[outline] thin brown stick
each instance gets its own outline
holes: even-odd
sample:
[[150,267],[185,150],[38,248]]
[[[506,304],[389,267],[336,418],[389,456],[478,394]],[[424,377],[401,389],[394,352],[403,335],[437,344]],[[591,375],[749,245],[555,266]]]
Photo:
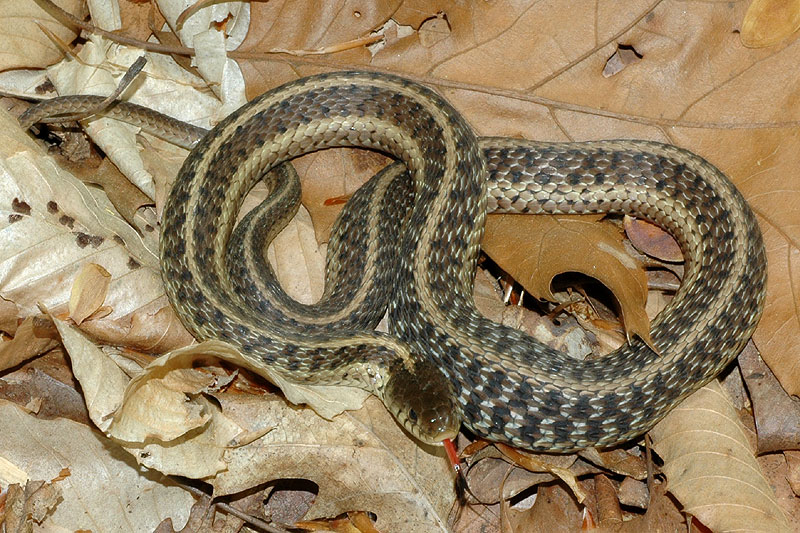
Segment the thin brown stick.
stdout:
[[[276,526],[242,511],[224,502],[212,502],[212,505],[225,512],[233,515],[257,529],[270,533],[290,533],[286,529]],[[191,485],[184,483],[172,476],[170,477],[183,488],[199,497],[209,497],[206,493],[200,489]]]

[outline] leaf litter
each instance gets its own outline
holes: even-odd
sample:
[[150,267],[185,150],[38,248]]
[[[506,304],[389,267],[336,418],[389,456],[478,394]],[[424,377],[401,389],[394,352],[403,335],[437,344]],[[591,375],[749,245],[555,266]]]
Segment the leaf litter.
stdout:
[[[3,255],[0,293],[8,314],[0,354],[10,353],[2,381],[37,366],[36,355],[52,349],[53,338],[34,327],[42,303],[58,325],[93,421],[106,435],[87,430],[107,448],[149,467],[145,472],[181,473],[206,480],[217,494],[236,494],[269,481],[309,479],[315,502],[303,508],[307,518],[343,515],[358,508],[374,512],[379,530],[470,530],[479,524],[498,530],[524,531],[587,528],[671,528],[685,520],[668,491],[693,515],[711,528],[787,529],[783,512],[797,516],[798,461],[792,451],[792,427],[774,429],[787,444],[760,460],[780,476],[766,481],[747,442],[748,429],[734,429],[740,417],[746,425],[765,400],[750,393],[754,405],[735,410],[706,403],[686,421],[663,420],[655,447],[665,464],[651,462],[638,442],[614,452],[621,457],[583,456],[571,459],[572,491],[548,473],[526,473],[507,455],[469,452],[465,436],[459,442],[467,467],[468,507],[453,507],[452,477],[436,450],[423,450],[406,438],[374,398],[358,410],[335,415],[342,407],[328,404],[342,392],[297,392],[292,401],[312,404],[332,421],[290,406],[258,377],[207,355],[227,350],[201,345],[152,362],[137,350],[158,354],[190,342],[171,312],[158,282],[155,215],[140,202],[122,218],[99,190],[87,188],[55,168],[22,136],[7,141],[5,198],[11,198],[2,240],[19,244]],[[769,2],[754,2],[746,16],[741,6],[635,2],[614,9],[532,5],[440,4],[434,12],[426,2],[398,1],[396,5],[304,11],[284,2],[253,3],[245,16],[220,7],[206,19],[218,25],[197,41],[200,77],[151,52],[147,80],[163,82],[144,92],[143,103],[183,118],[210,124],[246,99],[300,75],[363,65],[396,72],[430,84],[445,94],[481,133],[547,140],[583,140],[619,137],[648,138],[683,145],[710,159],[734,179],[759,215],[770,255],[768,309],[753,340],[787,392],[797,392],[797,296],[790,283],[796,257],[797,180],[792,177],[797,140],[786,134],[798,119],[784,103],[791,101],[792,83],[758,83],[794,73],[791,30],[756,20]],[[322,215],[327,198],[346,197],[385,161],[355,150],[308,155],[297,164],[304,179],[304,202],[310,214],[273,253],[278,259],[300,238],[305,243],[281,270],[300,277],[282,282],[295,297],[313,301],[321,290],[323,246],[333,214]],[[509,276],[479,273],[478,291],[491,318],[511,322],[581,356],[607,335],[609,315],[592,290],[564,307],[590,309],[579,327],[567,317],[559,330],[540,318],[554,306],[536,303],[530,307]],[[159,209],[184,153],[135,131],[126,135],[130,162],[114,161]],[[82,63],[50,70],[62,92],[86,92],[88,74],[106,84],[94,86],[102,95],[139,52],[101,39],[96,34],[81,46]],[[388,23],[412,30],[387,34],[382,48],[349,48],[327,57],[271,57],[265,50],[322,50],[363,37]],[[76,276],[91,263],[111,273],[109,286],[90,298]],[[250,26],[238,51],[242,78],[217,50],[228,34],[240,42],[235,24]],[[5,473],[37,471],[9,443],[0,449]],[[61,489],[64,502],[43,504],[57,511],[81,496],[51,472],[34,476]],[[625,290],[643,286],[640,278],[612,289],[626,319],[640,296],[624,297]],[[79,460],[78,451],[47,440],[43,446],[63,450],[73,471],[97,467]],[[551,292],[549,278],[565,269],[596,269],[595,261],[549,267],[542,293]],[[35,426],[35,407],[49,401],[45,395],[13,416],[26,418],[16,429]],[[72,289],[87,302],[77,320],[65,322]],[[14,502],[33,501],[16,475],[6,474],[2,486],[16,479]],[[168,508],[175,525],[189,520],[185,503]],[[520,231],[512,226],[498,236],[500,252],[507,248]],[[173,21],[180,12],[163,1],[153,13]],[[761,48],[746,50],[738,41],[737,27],[749,47],[756,27]],[[152,8],[128,5],[123,9],[124,21]],[[725,436],[722,442],[689,437],[699,432]],[[24,167],[30,185],[21,188],[15,173]],[[207,102],[193,118],[187,100]],[[141,528],[159,515],[141,509]],[[641,251],[671,261],[646,247],[653,239],[644,236]],[[55,512],[56,523],[85,527]],[[712,489],[694,484],[706,479],[720,480]],[[363,515],[345,522],[366,528]],[[110,140],[104,151],[115,154],[117,141]],[[344,400],[347,407],[359,406],[364,399]],[[580,507],[575,494],[591,494]],[[727,461],[708,460],[724,450]],[[620,277],[605,265],[602,276]],[[688,451],[695,443],[704,446],[702,453]],[[199,96],[174,96],[187,89]],[[497,260],[509,273],[516,266]],[[155,482],[172,488],[168,477]]]

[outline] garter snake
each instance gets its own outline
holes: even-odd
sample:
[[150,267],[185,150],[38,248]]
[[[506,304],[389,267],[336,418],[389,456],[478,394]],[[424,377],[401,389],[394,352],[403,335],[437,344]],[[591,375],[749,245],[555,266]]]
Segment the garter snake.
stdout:
[[[426,443],[453,436],[461,422],[476,435],[530,449],[564,452],[591,446],[608,446],[630,439],[650,428],[683,398],[713,378],[738,354],[756,326],[764,304],[767,259],[756,218],[735,186],[709,162],[681,148],[654,142],[627,140],[575,143],[536,142],[504,138],[477,138],[465,120],[441,97],[425,87],[394,76],[360,72],[341,72],[300,79],[265,93],[227,117],[195,145],[177,176],[164,209],[161,234],[162,273],[169,299],[184,323],[197,337],[225,339],[257,363],[268,365],[293,382],[356,385],[377,394],[404,427]],[[474,309],[471,293],[486,211],[513,213],[617,213],[642,217],[667,229],[678,241],[686,259],[685,276],[674,298],[652,323],[651,338],[658,355],[637,338],[599,360],[577,361],[514,329],[491,322]],[[307,152],[335,146],[363,147],[388,153],[402,162],[386,169],[352,200],[329,249],[325,297],[313,307],[296,304],[280,290],[258,248],[293,212],[297,200],[290,171],[280,164]],[[243,198],[260,178],[278,192],[234,231]],[[388,305],[392,335],[371,332],[366,328]]]

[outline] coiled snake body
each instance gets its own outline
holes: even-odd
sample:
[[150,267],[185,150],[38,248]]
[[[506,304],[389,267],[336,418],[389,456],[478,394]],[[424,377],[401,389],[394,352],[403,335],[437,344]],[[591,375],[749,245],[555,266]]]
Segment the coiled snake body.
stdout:
[[[582,143],[545,143],[502,138],[477,139],[462,117],[443,99],[424,87],[396,77],[364,72],[344,72],[307,77],[265,93],[226,118],[194,147],[175,181],[163,213],[161,241],[162,272],[169,298],[185,325],[198,337],[230,341],[258,365],[268,365],[291,381],[359,386],[376,393],[405,428],[427,443],[455,435],[460,422],[477,435],[529,449],[559,451],[617,444],[646,431],[687,395],[713,378],[737,355],[755,328],[763,306],[766,276],[765,253],[757,221],[740,193],[720,171],[698,156],[677,147],[653,142],[624,140]],[[518,331],[489,321],[474,309],[471,292],[487,206],[497,213],[626,213],[656,222],[676,237],[686,257],[685,276],[676,296],[652,323],[651,339],[659,355],[637,339],[599,360],[577,361]],[[337,145],[376,149],[400,159],[412,178],[408,180],[401,165],[390,166],[355,195],[339,222],[329,249],[325,296],[314,306],[299,305],[281,292],[259,248],[282,227],[274,221],[292,216],[298,200],[294,179],[281,163],[304,153]],[[254,184],[264,177],[277,192],[233,231],[242,201]],[[368,331],[388,305],[392,336]]]

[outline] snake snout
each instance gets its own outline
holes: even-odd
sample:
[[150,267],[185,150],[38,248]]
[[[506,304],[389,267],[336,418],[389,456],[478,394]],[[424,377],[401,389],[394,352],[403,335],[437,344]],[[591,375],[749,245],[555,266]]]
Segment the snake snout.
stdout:
[[428,361],[416,361],[413,369],[408,369],[405,365],[401,365],[392,372],[383,392],[383,401],[400,425],[416,438],[428,444],[437,444],[446,439],[453,439],[458,433],[461,421],[452,385],[440,369]]

